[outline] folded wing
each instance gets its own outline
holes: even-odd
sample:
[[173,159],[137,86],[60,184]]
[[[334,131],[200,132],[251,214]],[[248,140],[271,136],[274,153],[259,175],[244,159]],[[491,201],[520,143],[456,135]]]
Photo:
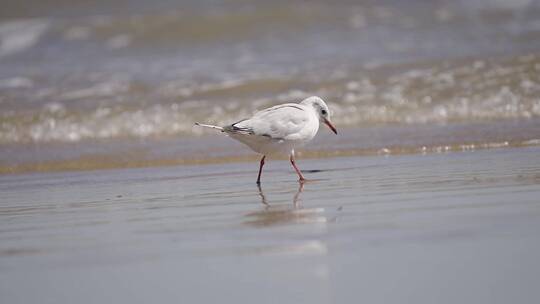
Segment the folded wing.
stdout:
[[230,126],[240,131],[258,136],[263,136],[278,140],[294,140],[309,121],[309,113],[300,105],[290,103],[292,104],[284,104],[272,107],[255,113],[253,117],[249,119],[240,121]]

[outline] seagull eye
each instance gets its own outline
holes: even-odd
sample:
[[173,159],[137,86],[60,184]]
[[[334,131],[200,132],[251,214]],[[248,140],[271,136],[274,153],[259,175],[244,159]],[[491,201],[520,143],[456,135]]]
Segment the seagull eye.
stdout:
[[327,113],[327,111],[323,109],[321,111],[322,115],[326,115]]

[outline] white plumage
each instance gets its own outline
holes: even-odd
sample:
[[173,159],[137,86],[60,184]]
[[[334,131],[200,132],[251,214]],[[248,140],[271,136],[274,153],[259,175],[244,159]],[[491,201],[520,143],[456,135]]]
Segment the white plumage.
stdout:
[[332,131],[337,134],[335,127],[330,122],[328,107],[322,99],[313,95],[299,103],[288,103],[274,106],[255,113],[251,118],[245,119],[224,127],[195,123],[199,126],[216,129],[226,133],[231,137],[243,143],[249,147],[254,151],[263,155],[261,161],[257,183],[260,183],[260,179],[266,155],[278,153],[289,153],[291,163],[298,175],[300,181],[304,181],[305,179],[295,164],[294,155],[294,148],[301,146],[314,138],[318,131],[320,123],[324,123],[329,126]]

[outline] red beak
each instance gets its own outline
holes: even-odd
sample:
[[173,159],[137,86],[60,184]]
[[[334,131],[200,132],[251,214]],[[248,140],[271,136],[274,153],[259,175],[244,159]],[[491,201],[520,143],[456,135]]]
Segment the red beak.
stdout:
[[337,134],[337,130],[336,129],[329,120],[325,119],[324,118],[324,123],[336,134]]

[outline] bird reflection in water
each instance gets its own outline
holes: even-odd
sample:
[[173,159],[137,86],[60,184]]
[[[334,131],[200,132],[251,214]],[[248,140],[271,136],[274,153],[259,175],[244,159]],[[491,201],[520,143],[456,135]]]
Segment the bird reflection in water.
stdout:
[[282,204],[270,201],[265,194],[261,186],[258,184],[258,192],[261,202],[264,206],[263,210],[252,212],[246,215],[250,219],[245,223],[252,226],[261,227],[302,223],[327,223],[328,219],[325,215],[325,208],[304,208],[302,205],[301,195],[304,190],[304,182],[299,182],[298,188],[292,199],[292,203]]

